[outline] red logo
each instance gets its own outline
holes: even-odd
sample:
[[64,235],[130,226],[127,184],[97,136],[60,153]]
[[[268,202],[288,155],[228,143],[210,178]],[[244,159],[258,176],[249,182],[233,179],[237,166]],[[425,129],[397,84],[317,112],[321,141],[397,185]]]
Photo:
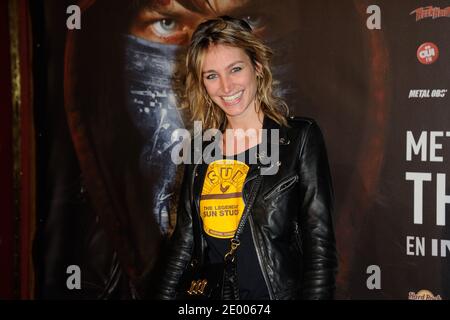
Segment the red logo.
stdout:
[[437,60],[439,56],[439,52],[438,48],[435,44],[430,42],[426,42],[419,46],[418,50],[417,51],[417,57],[419,61],[423,64],[431,64],[435,62]]
[[415,14],[416,18],[416,22],[417,21],[427,18],[432,18],[433,20],[438,18],[445,17],[450,18],[450,6],[443,9],[439,7],[427,6],[428,7],[424,7],[418,8],[411,12],[410,15]]

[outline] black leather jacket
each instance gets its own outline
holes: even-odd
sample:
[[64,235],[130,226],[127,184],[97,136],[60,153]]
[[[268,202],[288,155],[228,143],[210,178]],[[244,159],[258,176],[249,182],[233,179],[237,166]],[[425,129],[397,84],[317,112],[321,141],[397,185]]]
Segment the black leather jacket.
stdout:
[[[333,193],[325,145],[320,129],[314,120],[306,118],[288,118],[289,127],[282,127],[266,116],[263,125],[264,129],[280,129],[279,140],[271,142],[271,147],[278,143],[279,152],[278,172],[273,175],[264,175],[257,197],[248,220],[253,238],[259,262],[271,299],[332,299],[334,294],[337,263],[335,241],[332,218],[333,200]],[[206,244],[203,235],[199,210],[199,198],[207,165],[186,165],[183,184],[181,189],[180,204],[175,231],[172,237],[165,272],[160,289],[159,297],[163,299],[174,299],[176,286],[183,272],[192,259],[203,261]],[[253,179],[261,172],[261,164],[251,165],[244,184],[243,195],[245,202],[248,198]]]

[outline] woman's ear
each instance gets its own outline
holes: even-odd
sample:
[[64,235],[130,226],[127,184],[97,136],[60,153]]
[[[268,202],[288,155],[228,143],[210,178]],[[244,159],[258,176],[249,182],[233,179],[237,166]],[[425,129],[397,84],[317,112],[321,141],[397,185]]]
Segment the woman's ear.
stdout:
[[255,72],[257,77],[262,77],[263,73],[262,71],[263,69],[262,65],[257,60],[255,63]]

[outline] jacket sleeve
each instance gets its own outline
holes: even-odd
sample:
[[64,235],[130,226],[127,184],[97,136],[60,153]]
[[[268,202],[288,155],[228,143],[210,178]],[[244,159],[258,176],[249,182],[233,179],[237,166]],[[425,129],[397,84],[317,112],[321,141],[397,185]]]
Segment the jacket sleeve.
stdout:
[[304,261],[302,299],[332,299],[335,291],[335,279],[337,271],[337,256],[332,217],[334,196],[333,192],[330,172],[324,140],[320,129],[316,123],[312,122],[306,132],[300,151],[300,170],[299,175],[303,198],[299,220],[303,243],[303,257]]
[[190,190],[190,181],[192,174],[190,165],[186,165],[179,200],[176,225],[168,246],[168,252],[166,253],[162,270],[162,278],[158,290],[157,298],[164,300],[172,300],[176,298],[176,288],[183,273],[191,259],[193,247],[193,233],[192,216]]

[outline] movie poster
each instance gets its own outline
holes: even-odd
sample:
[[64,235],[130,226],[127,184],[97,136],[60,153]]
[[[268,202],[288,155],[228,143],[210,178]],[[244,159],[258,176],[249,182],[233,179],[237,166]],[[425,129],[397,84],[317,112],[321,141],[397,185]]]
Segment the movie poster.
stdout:
[[[332,173],[335,196],[334,220],[339,262],[336,299],[450,299],[450,289],[448,272],[450,248],[449,207],[450,114],[448,89],[450,85],[450,1],[435,1],[425,4],[419,1],[243,0],[128,0],[118,1],[94,0],[64,1],[48,0],[32,6],[32,18],[45,26],[37,34],[45,45],[45,65],[34,75],[46,98],[37,103],[37,130],[43,135],[38,150],[40,196],[38,210],[35,262],[38,298],[119,298],[152,297],[155,283],[160,274],[158,263],[174,225],[182,168],[171,161],[172,133],[179,128],[192,129],[190,114],[180,107],[180,93],[183,88],[184,56],[190,35],[201,20],[220,15],[228,15],[246,19],[253,29],[274,51],[273,70],[278,92],[288,104],[291,114],[315,118],[324,133]],[[83,275],[80,288],[67,288],[68,266],[81,269]]]

